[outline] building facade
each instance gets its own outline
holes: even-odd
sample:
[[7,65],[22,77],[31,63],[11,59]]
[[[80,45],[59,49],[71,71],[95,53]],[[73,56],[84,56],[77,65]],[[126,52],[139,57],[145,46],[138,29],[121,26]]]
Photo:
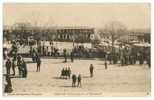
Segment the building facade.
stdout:
[[58,41],[66,41],[75,42],[79,42],[83,43],[86,42],[90,42],[91,40],[91,35],[95,34],[94,33],[94,28],[59,28],[57,29],[56,30],[56,37]]
[[[18,35],[21,40],[23,37],[23,35],[27,37],[28,38],[29,36],[27,35],[33,36],[34,39],[39,40],[55,41],[66,42],[73,42],[86,43],[91,42],[91,34],[92,36],[95,32],[94,33],[94,28],[84,27],[53,27],[49,28],[39,27],[32,27],[28,28],[24,28],[19,30],[18,28],[11,30],[12,31],[11,35],[17,36]],[[4,29],[3,32],[4,36],[8,36],[6,35],[10,34],[9,30]]]

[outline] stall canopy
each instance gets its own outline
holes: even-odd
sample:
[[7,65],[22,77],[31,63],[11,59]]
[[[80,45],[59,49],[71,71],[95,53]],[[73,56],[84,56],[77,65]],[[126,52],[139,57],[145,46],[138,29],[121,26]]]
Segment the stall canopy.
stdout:
[[133,46],[145,47],[150,47],[152,45],[148,43],[136,43],[132,45],[135,45]]

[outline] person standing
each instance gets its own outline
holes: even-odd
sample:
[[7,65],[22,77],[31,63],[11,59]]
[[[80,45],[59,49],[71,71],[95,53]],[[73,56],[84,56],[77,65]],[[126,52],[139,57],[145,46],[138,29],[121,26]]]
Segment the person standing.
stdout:
[[23,59],[22,61],[22,65],[23,73],[23,77],[26,78],[27,76],[27,66],[25,61]]
[[15,59],[12,59],[12,65],[13,77],[15,74],[15,70],[16,64],[15,63]]
[[68,69],[68,76],[70,80],[71,74],[71,70],[69,66]]
[[79,73],[78,78],[78,86],[77,84],[78,88],[80,86],[81,88],[81,75]]
[[63,62],[67,62],[67,56],[66,52],[67,52],[65,48],[63,51],[63,53],[65,61]]
[[75,61],[74,60],[74,53],[72,49],[71,54],[71,62]]
[[37,59],[37,68],[36,72],[40,72],[41,60],[39,56]]
[[65,75],[65,79],[67,79],[68,74],[68,70],[66,66],[64,73],[65,71],[64,77]]
[[22,58],[19,54],[17,57],[17,64],[18,68],[19,76],[22,75]]
[[107,54],[105,54],[105,61],[104,66],[105,64],[105,69],[107,69]]
[[106,59],[104,65],[105,65],[105,69],[107,69],[108,68],[107,63]]
[[90,64],[89,71],[90,69],[90,77],[93,77],[93,71],[94,69],[93,64]]
[[9,75],[10,74],[11,62],[9,58],[8,58],[6,62],[6,74]]
[[150,55],[148,55],[146,60],[147,60],[148,67],[151,68],[151,59]]
[[5,93],[11,93],[13,91],[12,87],[12,83],[9,75],[6,75],[6,79],[4,80],[6,80],[6,84],[4,90]]
[[72,76],[72,87],[75,87],[76,85],[76,75],[74,73]]

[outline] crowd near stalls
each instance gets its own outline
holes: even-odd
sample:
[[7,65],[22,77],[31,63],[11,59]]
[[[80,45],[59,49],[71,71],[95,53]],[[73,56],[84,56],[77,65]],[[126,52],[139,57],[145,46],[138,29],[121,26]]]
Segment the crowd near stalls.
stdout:
[[[107,70],[108,68],[108,64],[118,64],[122,66],[138,64],[142,65],[143,64],[148,64],[149,68],[151,68],[150,45],[151,44],[139,43],[121,43],[113,45],[109,44],[100,43],[93,46],[89,47],[83,43],[78,43],[70,42],[69,44],[71,45],[67,45],[69,43],[62,44],[61,44],[56,41],[37,40],[31,39],[27,39],[29,40],[19,40],[11,41],[7,44],[4,43],[3,50],[4,65],[6,70],[5,75],[4,73],[6,84],[5,82],[5,87],[4,91],[8,93],[13,92],[11,80],[12,77],[23,78],[27,78],[28,76],[28,69],[26,61],[23,58],[28,57],[32,58],[32,63],[36,63],[36,72],[40,72],[41,68],[41,57],[49,57],[56,58],[60,57],[64,59],[64,63],[67,63],[69,58],[72,63],[76,60],[74,59],[89,58],[102,58],[104,62],[105,69]],[[62,68],[60,76],[61,79],[68,79],[72,78],[72,87],[79,86],[81,86],[81,78],[82,80],[81,74],[75,75],[77,74],[72,73],[71,67],[68,67],[62,66]],[[91,79],[94,75],[93,71],[94,67],[91,63],[89,69]],[[77,86],[76,82],[78,82]]]
[[[11,93],[13,91],[12,86],[11,78],[27,78],[28,76],[28,72],[27,63],[24,59],[24,58],[19,52],[20,45],[21,46],[24,44],[20,44],[19,41],[11,41],[8,46],[6,45],[4,46],[3,51],[3,57],[4,67],[5,71],[3,75],[5,79],[3,80],[5,80],[4,87],[4,92],[9,93]],[[39,56],[38,55],[36,59],[37,67],[37,71],[40,71],[40,67],[41,61]]]
[[[115,44],[114,47],[112,45],[106,44],[98,44],[94,46],[96,47],[87,47],[83,44],[82,43],[74,45],[70,43],[68,47],[66,46],[61,47],[56,42],[50,41],[42,41],[38,42],[34,41],[31,41],[31,45],[29,42],[29,45],[23,45],[25,46],[21,45],[24,44],[26,43],[21,43],[21,44],[17,41],[13,41],[12,43],[11,41],[12,46],[10,46],[10,49],[6,48],[4,48],[4,53],[3,51],[4,60],[6,57],[7,52],[9,56],[14,57],[12,56],[17,56],[17,51],[19,55],[25,56],[32,57],[32,61],[35,62],[38,58],[38,56],[49,57],[56,57],[54,58],[60,57],[64,57],[64,62],[67,62],[67,59],[70,58],[72,63],[75,60],[73,59],[88,58],[102,58],[106,60],[111,64],[121,64],[121,66],[132,64],[142,64],[147,63],[149,66],[150,68],[150,44],[148,43],[123,43]],[[22,50],[23,48],[27,48],[25,53],[21,53],[21,50],[22,52],[25,50]],[[20,51],[21,46],[22,48]]]
[[138,43],[129,44],[127,43],[122,43],[117,45],[115,45],[112,49],[112,46],[108,45],[97,45],[95,50],[97,50],[97,52],[100,52],[100,56],[101,56],[107,60],[108,60],[110,64],[120,64],[122,66],[128,65],[139,64],[143,64],[145,63],[149,65],[149,67],[151,66],[150,63],[150,44]]

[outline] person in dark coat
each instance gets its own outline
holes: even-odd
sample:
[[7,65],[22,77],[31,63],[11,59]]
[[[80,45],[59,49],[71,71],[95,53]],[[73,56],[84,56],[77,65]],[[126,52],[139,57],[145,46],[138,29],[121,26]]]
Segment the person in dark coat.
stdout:
[[94,69],[93,64],[90,64],[89,71],[90,69],[90,77],[93,77],[93,71]]
[[22,61],[20,61],[19,60],[18,65],[19,76],[21,76],[23,71],[22,70]]
[[151,58],[149,54],[147,57],[147,63],[149,68],[151,68]]
[[144,61],[143,54],[142,48],[139,52],[139,64],[142,65]]
[[22,65],[23,73],[23,77],[26,78],[27,76],[27,66],[25,61],[23,59]]
[[65,71],[64,75],[67,80],[68,73],[68,69],[66,67],[65,69],[64,73]]
[[20,77],[22,74],[22,60],[20,56],[17,58],[17,63],[19,75]]
[[64,62],[67,62],[67,56],[66,51],[67,53],[66,49],[63,50],[64,60],[65,58]]
[[71,56],[71,62],[75,61],[74,60],[74,53],[72,49]]
[[33,49],[32,54],[32,60],[34,64],[36,61],[36,56],[37,58],[35,49]]
[[74,73],[72,76],[72,87],[75,87],[76,85],[76,75]]
[[12,59],[12,67],[13,75],[15,75],[15,70],[16,64],[15,66],[15,61],[16,60]]
[[69,66],[68,69],[68,76],[70,80],[71,74],[71,70]]
[[11,62],[9,58],[6,62],[6,74],[9,75],[10,74]]
[[108,59],[110,63],[111,65],[112,63],[112,54],[110,53],[108,53]]
[[107,66],[107,61],[105,60],[104,66],[105,64],[105,69],[109,68]]
[[36,72],[40,72],[41,60],[39,56],[37,59],[37,68]]
[[6,84],[4,90],[5,93],[11,93],[13,91],[12,87],[12,83],[9,75],[6,75]]
[[81,88],[81,75],[79,73],[78,78],[78,86],[77,84],[78,88],[80,86]]

